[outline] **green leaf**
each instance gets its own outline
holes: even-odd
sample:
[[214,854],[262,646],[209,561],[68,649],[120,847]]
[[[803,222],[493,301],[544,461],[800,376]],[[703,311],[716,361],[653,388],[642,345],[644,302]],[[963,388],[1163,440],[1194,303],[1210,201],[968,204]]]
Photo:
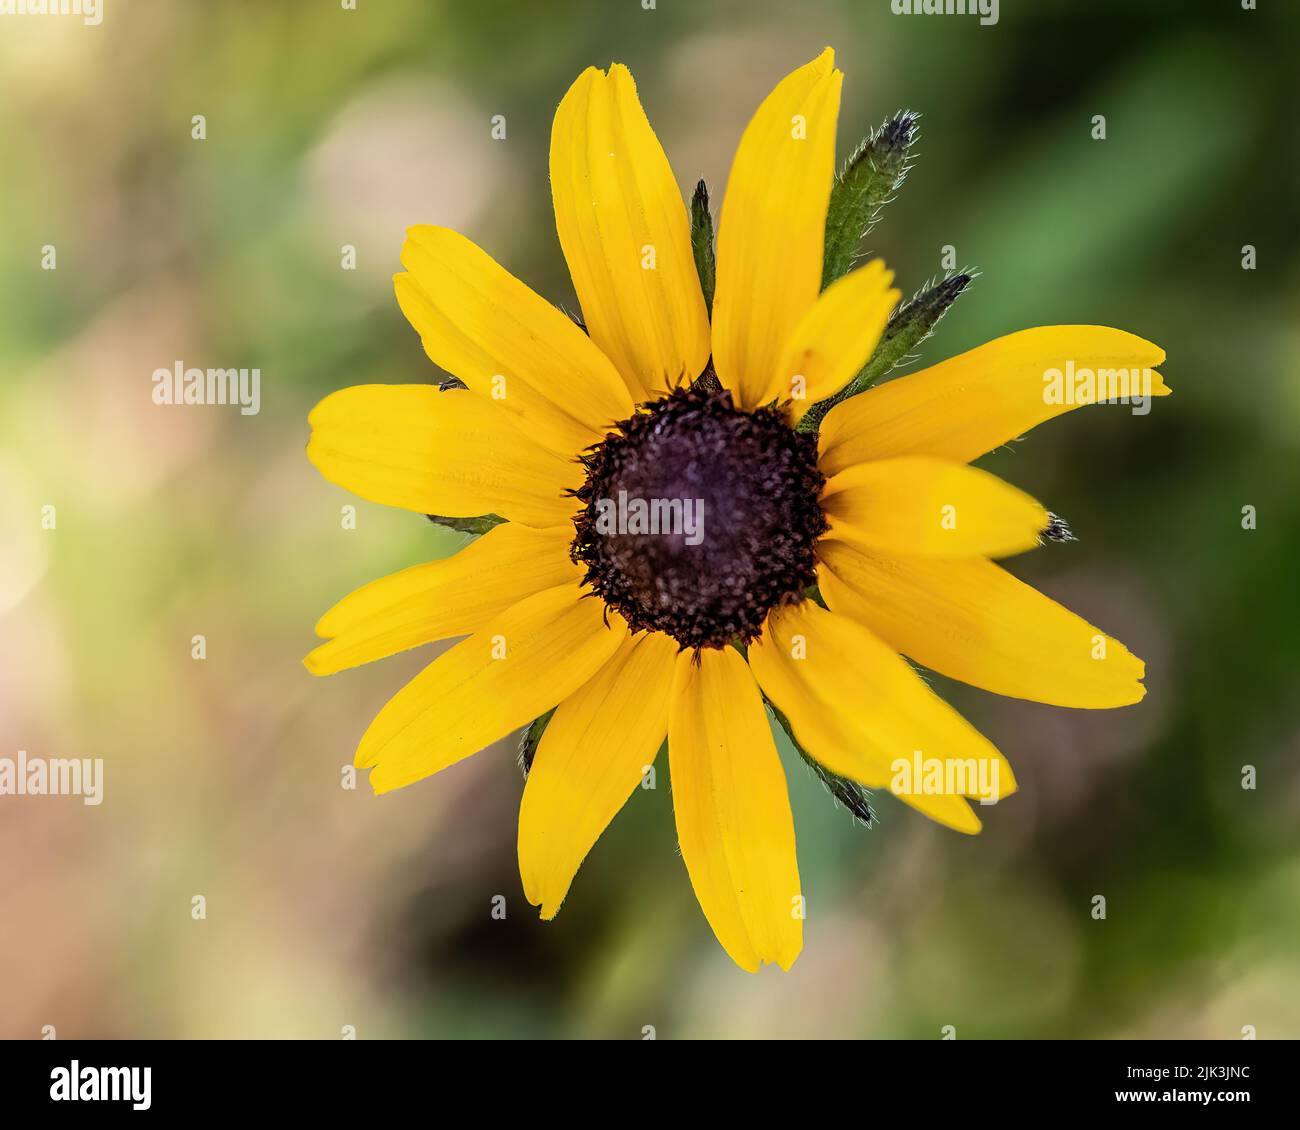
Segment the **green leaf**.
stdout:
[[709,196],[705,181],[701,179],[697,185],[690,205],[692,252],[707,308],[711,312],[714,293],[716,272],[713,223],[709,208]]
[[906,360],[930,335],[946,312],[976,276],[973,270],[948,276],[936,284],[928,284],[911,299],[897,308],[891,318],[874,353],[860,372],[843,390],[813,406],[796,426],[798,431],[815,432],[828,411],[838,403],[863,391],[878,379]]
[[871,827],[876,819],[870,805],[870,794],[866,788],[853,780],[836,775],[815,760],[797,741],[787,718],[765,695],[764,700],[794,748],[836,800],[863,826]]
[[518,754],[519,765],[523,775],[526,779],[532,767],[538,746],[556,708],[552,708],[536,719],[526,728],[521,737]]
[[493,514],[467,518],[436,515],[425,515],[431,522],[460,532],[475,535],[480,535],[505,522],[505,519]]
[[822,288],[848,273],[856,259],[861,240],[875,226],[883,206],[891,200],[908,173],[911,148],[919,135],[917,126],[919,115],[905,110],[887,121],[859,146],[834,182],[827,214]]

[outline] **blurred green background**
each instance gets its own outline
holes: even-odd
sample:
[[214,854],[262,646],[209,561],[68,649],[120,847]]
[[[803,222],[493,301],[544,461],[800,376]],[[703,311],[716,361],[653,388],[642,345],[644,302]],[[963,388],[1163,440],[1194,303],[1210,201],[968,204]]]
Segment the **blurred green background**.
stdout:
[[[891,15],[888,0],[697,3],[362,0],[358,2],[107,3],[101,27],[67,17],[0,17],[0,755],[105,758],[105,801],[0,797],[0,1035],[240,1037],[523,1036],[840,1036],[957,1037],[1300,1036],[1300,604],[1298,168],[1295,67],[1300,5],[1003,0],[999,21]],[[460,539],[410,514],[359,502],[358,529],[340,528],[345,496],[304,460],[307,412],[322,395],[348,384],[435,378],[390,286],[405,226],[423,221],[459,228],[546,296],[576,310],[550,214],[546,159],[552,109],[583,66],[626,61],[684,189],[704,175],[719,200],[737,137],[764,93],[829,43],[845,73],[839,154],[897,108],[923,113],[919,163],[870,240],[910,293],[939,271],[943,245],[984,272],[924,348],[931,362],[1019,328],[1064,321],[1116,325],[1162,344],[1173,394],[1143,418],[1110,406],[1070,414],[986,462],[1069,519],[1081,540],[1018,559],[1011,568],[1126,642],[1149,663],[1143,704],[1094,715],[1005,700],[939,680],[941,690],[1011,757],[1022,790],[965,839],[879,798],[879,827],[857,828],[796,760],[788,760],[808,917],[804,953],[790,974],[739,972],[712,938],[676,853],[668,785],[635,796],[587,861],[558,920],[542,924],[522,897],[514,856],[520,779],[510,741],[392,796],[339,785],[370,717],[432,654],[430,648],[317,682],[300,667],[319,613],[359,583],[457,548]],[[262,413],[151,404],[151,372],[175,364],[261,367]],[[207,116],[207,140],[190,139],[194,114]],[[1093,115],[1107,116],[1107,140],[1091,139]],[[191,659],[192,635],[206,635],[207,659]],[[1258,248],[1258,269],[1242,270],[1243,245]]]

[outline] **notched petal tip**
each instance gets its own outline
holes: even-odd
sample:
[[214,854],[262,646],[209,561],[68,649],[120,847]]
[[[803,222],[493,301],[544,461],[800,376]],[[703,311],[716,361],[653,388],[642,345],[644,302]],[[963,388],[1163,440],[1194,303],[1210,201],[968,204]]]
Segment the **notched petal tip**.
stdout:
[[562,108],[569,100],[583,97],[593,83],[606,77],[606,72],[594,65],[589,65],[575,78],[566,91],[559,104]]
[[400,260],[410,277],[409,282],[419,289],[420,284],[416,274],[416,267],[413,263],[417,253],[423,252],[427,255],[451,256],[457,250],[476,246],[466,236],[449,227],[425,223],[409,226],[406,230],[400,253]]
[[301,662],[307,671],[314,676],[319,677],[333,672],[322,669],[318,654],[321,649],[318,647],[303,657]]
[[[336,477],[329,473],[328,461],[329,457],[329,451],[322,442],[319,432],[314,430],[305,447],[305,454],[308,461],[327,482],[341,486]],[[311,416],[308,423],[316,430],[321,427],[319,422],[313,424]]]
[[1155,396],[1163,396],[1170,395],[1172,391],[1156,368],[1167,361],[1167,353],[1161,346],[1138,335],[1120,331],[1132,340],[1134,353],[1145,354],[1149,352],[1150,356],[1141,356],[1141,362],[1144,368],[1149,369],[1153,384],[1150,395]]
[[408,266],[408,254],[412,247],[435,242],[449,237],[468,242],[465,237],[453,229],[440,225],[421,223],[408,226],[405,230],[400,259],[404,266]]
[[[330,408],[334,406],[331,402],[338,403],[333,399],[338,397],[343,390],[338,390],[327,395],[317,402],[309,412],[307,419],[309,427],[314,431],[320,427]],[[307,450],[310,459],[312,455],[311,441],[316,437],[310,437]]]
[[1116,678],[1113,694],[1110,700],[1096,704],[1092,709],[1115,709],[1138,704],[1145,698],[1147,691],[1144,681],[1146,672],[1146,665],[1144,661],[1133,654],[1124,644],[1110,636],[1106,636],[1106,647],[1111,654],[1110,661],[1125,668],[1126,677],[1120,676]]
[[1148,689],[1145,684],[1146,665],[1143,661],[1134,657],[1136,668],[1135,679],[1133,687],[1135,695],[1131,701],[1120,705],[1135,705],[1145,699]]
[[777,958],[775,962],[783,972],[788,972],[801,954],[803,946],[802,936],[800,936],[797,946],[789,953]]
[[547,869],[545,859],[535,858],[536,852],[527,850],[522,836],[518,846],[521,885],[525,899],[530,906],[537,908],[539,921],[548,922],[554,920],[568,894],[570,883],[564,885],[562,890],[556,891],[556,884]]

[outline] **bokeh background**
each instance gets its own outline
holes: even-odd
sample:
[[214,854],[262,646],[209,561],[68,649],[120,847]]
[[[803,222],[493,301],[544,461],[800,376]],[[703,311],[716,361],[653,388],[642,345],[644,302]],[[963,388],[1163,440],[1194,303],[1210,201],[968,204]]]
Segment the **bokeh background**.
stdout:
[[[1004,0],[996,27],[965,17],[894,16],[887,0],[580,2],[405,0],[185,3],[108,0],[100,27],[65,16],[0,18],[0,756],[104,758],[105,800],[0,797],[0,1036],[291,1037],[574,1036],[911,1037],[1172,1037],[1300,1037],[1300,598],[1298,231],[1295,5]],[[436,648],[315,682],[301,666],[317,615],[360,582],[456,549],[463,539],[407,514],[360,502],[357,529],[342,529],[343,495],[305,462],[306,414],[319,397],[347,384],[436,378],[391,294],[403,228],[424,221],[461,229],[546,296],[576,309],[551,219],[545,157],[552,109],[583,66],[626,61],[685,191],[704,175],[719,200],[737,137],[766,90],[829,43],[846,73],[839,152],[900,107],[923,113],[919,163],[870,241],[910,292],[938,272],[944,244],[984,272],[924,348],[930,361],[1035,323],[1092,322],[1127,328],[1165,346],[1173,395],[1144,417],[1100,407],[1054,421],[988,463],[1070,520],[1081,540],[1020,558],[1012,568],[1123,640],[1148,661],[1149,695],[1140,706],[1097,715],[1013,702],[939,680],[940,688],[1011,757],[1022,787],[970,840],[880,799],[877,829],[858,828],[795,758],[787,758],[809,915],[804,953],[790,974],[739,972],[713,940],[676,851],[668,783],[637,793],[586,863],[558,920],[541,924],[522,896],[513,852],[521,780],[511,741],[383,799],[340,784],[368,720]],[[151,372],[175,364],[261,367],[262,413],[151,404]],[[192,115],[207,116],[207,140],[191,140]],[[57,271],[40,269],[44,245],[57,247]],[[1107,116],[1107,140],[1091,139],[1094,114]],[[1106,921],[1090,917],[1093,895],[1108,898]],[[193,635],[207,636],[207,659],[191,659]]]

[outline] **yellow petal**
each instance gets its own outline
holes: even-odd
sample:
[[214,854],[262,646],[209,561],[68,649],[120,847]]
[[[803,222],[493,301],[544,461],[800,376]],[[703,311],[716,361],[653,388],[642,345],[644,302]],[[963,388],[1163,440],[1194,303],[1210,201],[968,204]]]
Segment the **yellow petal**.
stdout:
[[[886,788],[929,817],[965,833],[978,832],[981,823],[962,796],[995,801],[1010,794],[1017,787],[1009,765],[994,746],[928,687],[905,660],[860,624],[809,601],[769,614],[762,637],[749,649],[749,662],[761,687],[786,716],[802,748],[833,772],[873,787]],[[937,766],[939,787],[932,788],[929,772]],[[916,773],[917,757],[923,772]]]
[[869,549],[905,554],[1002,557],[1035,548],[1050,519],[1047,511],[1032,498],[993,475],[965,465],[927,457],[903,457],[855,465],[831,477],[822,494],[822,507],[831,522],[830,536]]
[[641,781],[646,768],[652,765],[668,730],[669,705],[677,643],[659,632],[624,638],[620,648],[598,674],[558,706],[545,731],[527,779],[520,810],[518,840],[520,872],[526,897],[548,920],[555,916],[583,859]]
[[401,259],[408,272],[394,277],[400,308],[421,337],[426,352],[433,362],[461,379],[474,392],[491,397],[539,443],[568,457],[603,438],[611,424],[632,415],[632,401],[614,366],[572,320],[509,273],[468,239],[444,227],[419,226],[409,228]]
[[839,279],[826,289],[806,311],[786,343],[771,384],[758,400],[764,404],[774,399],[791,400],[791,415],[796,422],[813,404],[843,389],[869,360],[902,293],[890,287],[894,276],[878,259]]
[[441,391],[432,385],[365,385],[346,388],[324,398],[308,417],[313,430],[306,453],[323,477],[368,500],[425,513],[467,518],[491,512],[539,528],[568,522],[577,506],[564,492],[581,485],[581,467],[536,444],[511,423],[510,417],[489,399],[464,390]]
[[802,906],[793,823],[785,777],[756,684],[742,657],[730,648],[683,652],[677,659],[669,725],[669,755],[673,796],[680,849],[698,900],[719,942],[740,967],[755,973],[762,962],[774,962],[788,970],[802,948]]
[[761,105],[744,132],[734,158],[720,214],[717,241],[717,275],[713,311],[713,354],[720,383],[732,390],[739,406],[750,410],[760,404],[778,368],[784,346],[819,295],[822,272],[826,213],[834,176],[835,136],[843,73],[833,68],[834,54],[829,47],[820,56],[783,79]]
[[370,583],[352,592],[326,613],[317,624],[317,633],[329,641],[315,648],[303,661],[313,675],[325,675],[379,659],[429,642],[474,632],[512,605],[538,591],[581,580],[582,570],[569,559],[569,547],[575,534],[572,525],[541,530],[509,523],[496,527],[449,558],[414,566]]
[[597,599],[584,599],[580,586],[569,584],[549,589],[524,599],[433,661],[385,706],[362,737],[355,759],[357,767],[373,769],[369,781],[377,794],[420,780],[474,753],[552,708],[592,677],[617,649],[627,627],[616,615],[606,626],[604,605]]
[[1065,376],[1067,366],[1103,374],[1130,372],[1132,381],[1123,385],[1137,393],[1148,387],[1141,376],[1147,370],[1150,395],[1161,396],[1170,393],[1159,374],[1151,370],[1165,359],[1165,351],[1141,338],[1116,329],[1091,326],[1059,326],[1030,329],[1002,337],[926,370],[892,380],[842,402],[830,411],[820,427],[821,466],[830,475],[861,461],[911,454],[929,455],[965,463],[1024,434],[1035,426],[1090,400],[1086,383],[1064,404],[1053,393],[1053,371]]
[[686,208],[669,163],[640,105],[632,75],[617,63],[607,73],[589,67],[572,85],[556,112],[551,136],[550,175],[558,235],[591,338],[615,364],[638,403],[696,378],[705,367],[709,353],[708,316],[693,259]]
[[818,544],[820,590],[831,609],[854,617],[891,646],[928,668],[995,693],[1062,706],[1086,708],[1119,707],[1142,699],[1144,664],[1119,643],[993,563],[980,558],[906,558],[866,552],[833,540]]

